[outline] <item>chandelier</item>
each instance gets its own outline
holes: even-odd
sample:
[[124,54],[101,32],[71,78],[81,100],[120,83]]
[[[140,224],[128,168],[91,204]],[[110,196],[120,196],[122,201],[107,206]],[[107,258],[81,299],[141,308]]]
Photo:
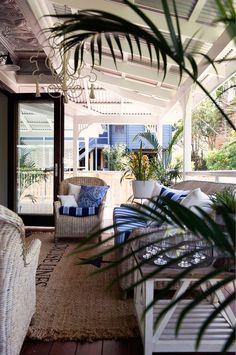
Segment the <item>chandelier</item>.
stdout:
[[[84,87],[82,79],[84,79],[91,83],[91,90],[89,95],[90,99],[95,99],[94,91],[94,87],[93,83],[97,80],[97,76],[90,67],[88,72],[88,69],[83,61],[78,69],[75,70],[72,62],[73,54],[71,51],[65,51],[61,49],[59,44],[55,43],[55,39],[44,48],[46,53],[48,53],[45,60],[45,67],[49,70],[52,83],[46,86],[46,90],[49,95],[54,98],[62,96],[64,97],[64,103],[68,103],[70,100],[74,101],[82,95]],[[40,89],[40,85],[43,81],[43,77],[47,74],[42,73],[39,67],[39,52],[37,56],[33,56],[29,59],[31,63],[35,64],[35,69],[32,74],[36,85],[36,97],[41,97]]]

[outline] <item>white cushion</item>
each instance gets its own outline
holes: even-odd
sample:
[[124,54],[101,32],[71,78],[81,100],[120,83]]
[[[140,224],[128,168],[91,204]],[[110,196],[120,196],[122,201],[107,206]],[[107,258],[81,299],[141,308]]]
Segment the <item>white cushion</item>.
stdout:
[[156,182],[153,189],[152,193],[152,197],[154,197],[159,196],[163,185],[162,185],[156,181]]
[[76,185],[74,184],[68,183],[68,195],[74,195],[76,201],[78,201],[79,194],[81,189],[81,186],[80,185]]
[[61,202],[62,206],[67,207],[78,207],[78,205],[75,199],[75,196],[73,195],[59,195],[57,196],[58,198]]
[[195,206],[202,208],[206,213],[210,214],[212,211],[211,205],[211,201],[208,195],[203,192],[202,192],[200,188],[196,188],[198,189],[191,190],[186,197],[182,200],[180,204],[186,207],[190,208],[190,210],[197,214],[199,216],[201,216],[199,212],[197,210]]

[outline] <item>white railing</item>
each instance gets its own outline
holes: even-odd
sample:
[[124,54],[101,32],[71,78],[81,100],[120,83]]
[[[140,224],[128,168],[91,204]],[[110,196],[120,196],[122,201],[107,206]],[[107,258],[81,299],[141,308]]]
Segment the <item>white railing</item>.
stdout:
[[[126,202],[131,197],[132,193],[131,181],[124,179],[120,184],[120,179],[123,173],[119,171],[78,171],[78,176],[88,176],[97,177],[103,179],[110,187],[107,193],[105,215],[107,219],[111,219],[112,213],[114,207]],[[28,213],[53,213],[53,172],[46,172],[47,179],[38,183],[33,181],[32,185],[23,194],[32,194],[36,199],[36,203],[33,204],[28,198],[21,198],[19,205],[21,210],[17,212]],[[222,182],[236,183],[236,171],[229,170],[231,171],[195,171],[186,173],[186,180],[198,180]],[[73,176],[73,172],[65,172],[64,177],[65,179]]]
[[[19,204],[18,212],[25,213],[45,213],[49,214],[53,213],[53,172],[45,172],[47,179],[40,182],[34,182],[33,176],[31,186],[24,191],[24,193],[20,199]],[[112,213],[114,207],[126,202],[131,197],[132,193],[131,181],[124,179],[120,184],[120,179],[123,173],[119,171],[78,171],[78,176],[88,176],[97,177],[103,179],[110,187],[107,194],[106,199],[106,210],[105,212],[107,219],[111,219]],[[64,172],[64,178],[73,177],[73,172]],[[24,195],[33,195],[37,201],[34,203],[28,198]],[[31,174],[31,172],[28,173],[24,172],[21,176],[22,180],[26,178],[25,174]]]
[[236,183],[236,170],[220,170],[216,171],[208,170],[206,171],[195,171],[187,172],[185,173],[186,179],[187,180],[200,180],[218,182],[232,183]]

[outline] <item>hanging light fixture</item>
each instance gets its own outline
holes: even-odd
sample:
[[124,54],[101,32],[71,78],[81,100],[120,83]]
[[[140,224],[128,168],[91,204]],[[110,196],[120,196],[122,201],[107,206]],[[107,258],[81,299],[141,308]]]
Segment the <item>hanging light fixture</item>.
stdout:
[[7,71],[17,71],[21,68],[19,66],[14,64],[10,56],[9,52],[6,54],[0,54],[0,70]]
[[[47,49],[50,48],[49,53],[46,58],[45,63],[46,68],[49,69],[51,78],[53,82],[46,87],[47,92],[50,96],[54,98],[62,96],[64,97],[64,103],[68,103],[69,100],[74,101],[82,95],[84,88],[81,84],[81,79],[85,79],[87,78],[90,83],[95,82],[97,78],[96,74],[91,70],[90,73],[83,74],[85,67],[84,62],[76,72],[71,64],[70,57],[70,51],[61,51],[60,46],[54,43],[47,45]],[[40,97],[40,83],[44,74],[40,72],[37,55],[30,58],[30,62],[35,64],[36,68],[32,74],[35,80],[36,88],[36,97]],[[93,96],[89,98],[95,98],[93,88]],[[92,83],[90,95],[92,91]]]
[[95,84],[91,83],[91,87],[89,97],[91,99],[95,99],[96,98],[95,95],[94,89],[94,85]]

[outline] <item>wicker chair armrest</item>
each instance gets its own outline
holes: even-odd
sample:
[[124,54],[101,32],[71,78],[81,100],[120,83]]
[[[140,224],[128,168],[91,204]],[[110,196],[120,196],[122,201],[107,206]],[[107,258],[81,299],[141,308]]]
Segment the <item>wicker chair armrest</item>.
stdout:
[[28,249],[25,256],[25,264],[27,265],[31,264],[32,260],[34,263],[36,257],[39,255],[41,245],[41,241],[39,239],[35,239],[29,244]]
[[103,216],[105,205],[105,201],[103,201],[100,205],[98,213],[98,218],[101,219],[103,218]]

